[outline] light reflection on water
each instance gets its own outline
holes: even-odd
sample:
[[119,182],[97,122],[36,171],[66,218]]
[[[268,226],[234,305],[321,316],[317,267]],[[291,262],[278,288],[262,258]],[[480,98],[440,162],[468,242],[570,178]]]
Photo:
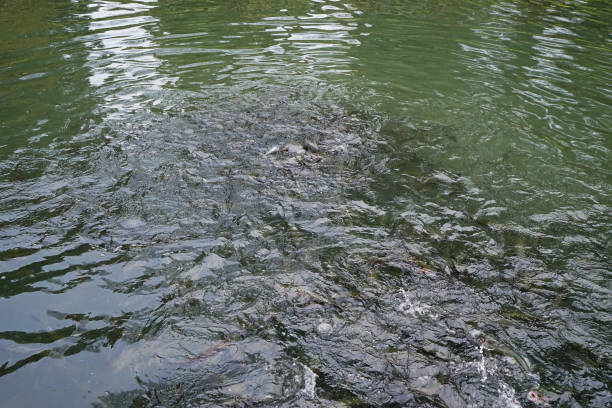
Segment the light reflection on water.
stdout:
[[178,405],[385,406],[605,406],[610,400],[610,339],[611,115],[610,7],[604,2],[517,1],[495,2],[187,1],[106,1],[32,4],[7,1],[0,5],[0,230],[0,385],[6,406],[174,406]]
[[158,46],[154,41],[150,28],[158,23],[158,19],[148,15],[156,6],[156,0],[146,4],[136,3],[125,5],[119,2],[102,2],[91,12],[79,16],[90,21],[88,29],[90,34],[77,38],[90,50],[85,67],[90,71],[89,82],[92,88],[106,87],[110,89],[99,91],[104,94],[104,102],[109,106],[102,109],[106,111],[113,110],[117,112],[136,111],[144,108],[143,94],[158,91],[175,82],[178,78],[165,76],[158,71],[162,63],[153,51]]

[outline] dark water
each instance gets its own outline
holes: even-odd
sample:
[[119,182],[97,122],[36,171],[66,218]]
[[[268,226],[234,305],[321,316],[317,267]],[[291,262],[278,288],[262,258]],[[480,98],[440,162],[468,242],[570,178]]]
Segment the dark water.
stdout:
[[31,1],[0,0],[0,393],[3,407],[191,407],[195,406],[410,407],[607,407],[612,401],[612,3],[603,1],[322,1]]

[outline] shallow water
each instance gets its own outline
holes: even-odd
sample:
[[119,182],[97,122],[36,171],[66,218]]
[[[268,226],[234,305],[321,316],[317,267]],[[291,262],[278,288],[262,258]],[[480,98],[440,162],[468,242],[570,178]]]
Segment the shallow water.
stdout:
[[612,7],[607,1],[292,1],[1,1],[0,8],[0,389],[4,406],[97,407],[225,406],[604,407],[612,402],[612,284],[612,131]]

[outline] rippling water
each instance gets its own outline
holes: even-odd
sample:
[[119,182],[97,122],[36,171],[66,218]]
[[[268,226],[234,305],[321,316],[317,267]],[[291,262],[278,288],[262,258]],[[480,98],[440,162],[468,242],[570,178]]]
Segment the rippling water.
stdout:
[[4,406],[84,406],[107,407],[209,406],[606,407],[612,402],[612,239],[612,8],[608,1],[511,0],[361,1],[39,1],[0,0],[0,389]]

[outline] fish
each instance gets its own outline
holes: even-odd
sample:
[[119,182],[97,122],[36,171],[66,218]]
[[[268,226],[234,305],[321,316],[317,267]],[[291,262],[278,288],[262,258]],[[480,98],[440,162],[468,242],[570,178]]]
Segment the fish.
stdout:
[[205,360],[211,357],[216,354],[223,349],[226,345],[230,343],[230,339],[225,339],[220,341],[209,347],[202,352],[196,355],[189,358],[182,363],[192,363]]

